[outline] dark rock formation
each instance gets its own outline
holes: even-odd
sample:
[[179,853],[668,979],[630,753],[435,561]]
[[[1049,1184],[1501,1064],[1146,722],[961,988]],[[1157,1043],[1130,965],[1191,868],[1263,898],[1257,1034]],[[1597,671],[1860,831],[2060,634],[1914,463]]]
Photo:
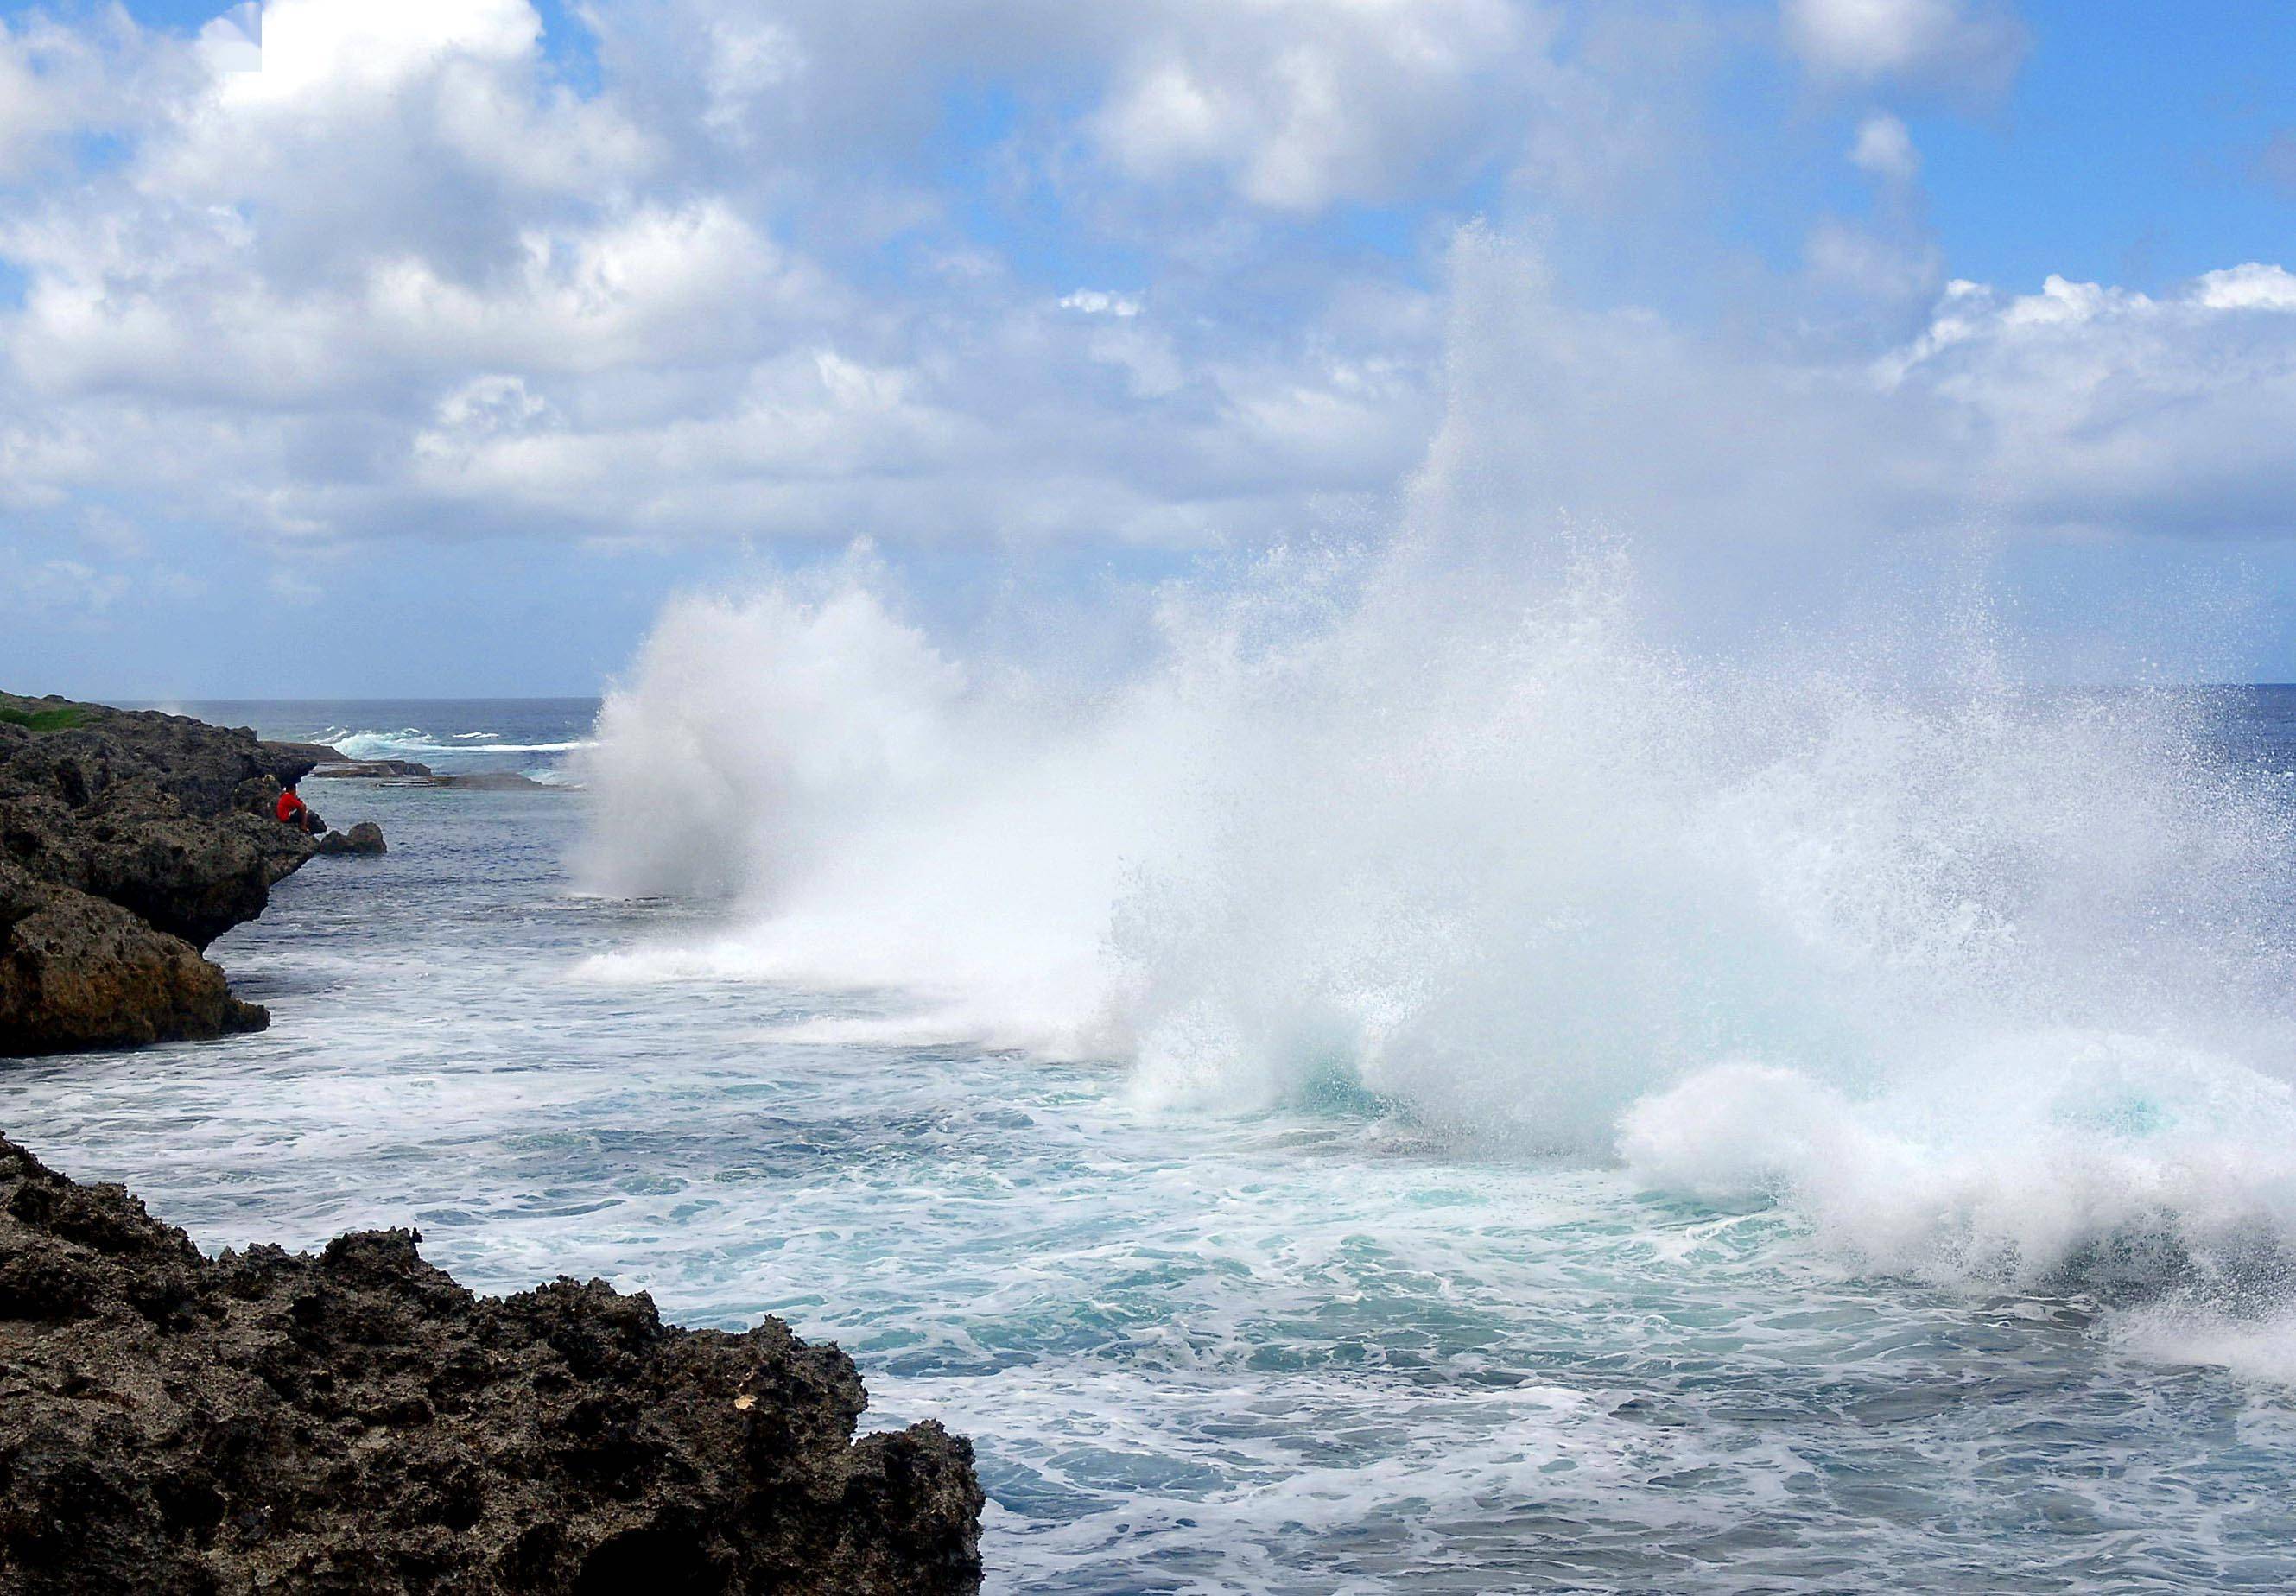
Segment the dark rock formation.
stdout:
[[[264,743],[263,747],[275,757],[296,769],[299,775],[314,773],[322,765],[344,763],[344,756],[332,746],[316,743],[282,741]],[[280,780],[291,779],[283,775]]]
[[478,1298],[418,1257],[415,1235],[401,1230],[344,1235],[315,1258],[260,1246],[209,1261],[119,1186],[78,1186],[0,1139],[0,1588],[29,1595],[159,1592],[938,1592],[977,1590],[980,1492],[967,1443],[931,1422],[854,1440],[865,1397],[851,1362],[832,1346],[809,1346],[773,1319],[742,1335],[664,1327],[649,1298],[568,1279],[505,1299]]
[[379,824],[371,821],[357,823],[347,834],[341,831],[329,831],[318,840],[317,850],[323,855],[375,855],[388,852],[387,845]]
[[0,862],[12,869],[0,913],[0,1056],[206,1035],[264,1024],[264,1011],[227,999],[221,972],[197,956],[216,936],[262,911],[271,886],[313,855],[312,839],[271,817],[281,782],[299,780],[326,750],[313,745],[265,744],[249,730],[221,730],[185,717],[0,694]]
[[385,759],[364,761],[342,761],[322,764],[311,772],[313,779],[337,780],[367,779],[381,781],[392,785],[425,786],[477,790],[569,790],[561,784],[538,782],[522,773],[497,771],[439,773],[427,765],[406,760]]
[[433,784],[445,788],[489,791],[529,790],[560,790],[548,783],[540,782],[521,773],[508,772],[478,772],[472,773],[437,775],[432,778]]
[[414,761],[390,759],[352,761],[334,757],[320,763],[310,773],[312,779],[378,779],[408,777],[428,778],[433,773],[429,766]]

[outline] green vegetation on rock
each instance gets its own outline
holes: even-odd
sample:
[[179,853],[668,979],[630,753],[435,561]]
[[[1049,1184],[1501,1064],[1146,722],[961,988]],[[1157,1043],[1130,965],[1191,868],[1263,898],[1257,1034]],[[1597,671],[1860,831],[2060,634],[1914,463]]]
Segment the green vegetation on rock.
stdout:
[[36,710],[0,706],[0,722],[26,727],[36,733],[62,730],[80,724],[85,718],[85,710],[81,706],[71,705]]

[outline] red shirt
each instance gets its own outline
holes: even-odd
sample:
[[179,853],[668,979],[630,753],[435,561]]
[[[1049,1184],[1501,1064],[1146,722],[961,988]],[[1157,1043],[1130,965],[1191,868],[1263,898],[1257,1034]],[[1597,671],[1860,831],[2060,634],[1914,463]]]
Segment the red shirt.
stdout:
[[282,822],[294,822],[308,807],[293,790],[283,790],[276,806],[276,817]]

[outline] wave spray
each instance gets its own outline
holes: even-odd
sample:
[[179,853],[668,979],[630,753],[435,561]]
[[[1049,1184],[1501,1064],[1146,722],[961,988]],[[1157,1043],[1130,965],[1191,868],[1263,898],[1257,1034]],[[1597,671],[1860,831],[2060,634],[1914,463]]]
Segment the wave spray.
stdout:
[[1645,1189],[1725,1205],[1780,1201],[1859,1265],[1950,1279],[2136,1288],[2155,1303],[2146,1334],[2269,1363],[2279,1259],[2296,1239],[2296,1107],[2288,1083],[2293,834],[2280,782],[2212,752],[2207,700],[2187,693],[2029,693],[2005,684],[1973,626],[1955,641],[1718,659],[1664,645],[1620,546],[1504,507],[1521,474],[1476,469],[1505,432],[1463,400],[1390,545],[1363,553],[1279,552],[1242,579],[1165,593],[1156,659],[1119,686],[1090,688],[944,652],[865,569],[672,604],[603,716],[582,769],[598,806],[583,865],[590,885],[613,894],[724,893],[724,924],[701,939],[595,962],[605,978],[731,978],[885,991],[890,1035],[1124,1058],[1142,1101],[1249,1109],[1284,1101],[1368,1101],[1484,1147],[1618,1162]]

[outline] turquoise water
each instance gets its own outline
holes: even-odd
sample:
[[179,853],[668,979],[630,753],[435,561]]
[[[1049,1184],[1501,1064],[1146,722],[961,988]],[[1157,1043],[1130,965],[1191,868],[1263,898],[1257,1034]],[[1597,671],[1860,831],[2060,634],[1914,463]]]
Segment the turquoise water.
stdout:
[[[331,821],[380,820],[393,845],[383,860],[317,860],[214,951],[275,1023],[258,1037],[37,1064],[0,1075],[0,1121],[76,1175],[124,1180],[208,1248],[258,1240],[308,1247],[348,1226],[415,1224],[432,1260],[491,1291],[565,1272],[649,1290],[678,1322],[737,1327],[771,1312],[856,1357],[882,1426],[931,1415],[974,1437],[991,1499],[985,1546],[994,1590],[1074,1592],[1628,1590],[2283,1590],[2296,1583],[2296,1408],[2273,1382],[2144,1355],[2114,1329],[2119,1306],[2074,1285],[2007,1292],[1864,1273],[1791,1205],[1710,1206],[1644,1191],[1609,1162],[1509,1155],[1424,1127],[1396,1103],[1332,1090],[1275,1110],[1221,1113],[1149,1106],[1118,1063],[852,1039],[902,1007],[900,993],[809,992],[750,980],[617,981],[591,955],[688,940],[713,923],[708,905],[577,896],[566,873],[592,795],[314,786]],[[486,729],[521,745],[578,741],[582,708],[474,707],[429,735]]]

